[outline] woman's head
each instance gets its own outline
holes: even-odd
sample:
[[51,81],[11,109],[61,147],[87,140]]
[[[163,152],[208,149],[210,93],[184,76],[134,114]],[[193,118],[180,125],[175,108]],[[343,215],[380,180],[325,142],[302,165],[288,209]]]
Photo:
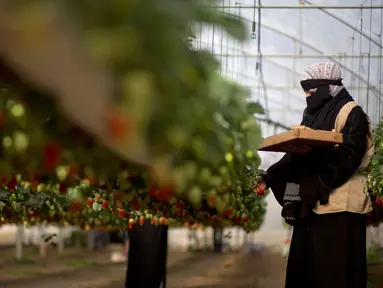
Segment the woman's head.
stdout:
[[317,112],[344,88],[341,80],[341,71],[340,66],[334,63],[328,62],[324,62],[320,63],[314,63],[308,66],[305,71],[301,75],[301,85],[306,94],[307,98],[306,97],[307,106],[306,110],[307,114],[314,114]]
[[[311,93],[317,91],[315,90],[321,86],[326,86],[326,80],[328,81],[329,91],[330,96],[335,96],[344,88],[341,82],[342,78],[341,77],[341,69],[339,65],[335,63],[329,62],[317,62],[319,63],[314,63],[308,66],[305,71],[301,75],[301,84],[309,81],[306,80],[312,80],[311,85],[312,86],[318,86],[306,90],[303,84],[302,86],[305,91],[306,96],[310,96]],[[337,85],[332,85],[329,81],[333,81]],[[316,83],[313,80],[317,80]]]

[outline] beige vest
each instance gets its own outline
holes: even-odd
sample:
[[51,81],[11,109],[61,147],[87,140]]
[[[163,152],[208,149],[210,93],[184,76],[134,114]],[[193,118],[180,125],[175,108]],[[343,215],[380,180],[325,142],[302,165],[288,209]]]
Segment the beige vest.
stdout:
[[[350,212],[362,214],[366,214],[372,211],[372,206],[370,197],[367,191],[367,177],[359,172],[359,170],[367,166],[374,152],[373,140],[371,136],[372,132],[371,124],[369,124],[370,135],[367,136],[366,143],[367,143],[366,152],[361,162],[361,164],[358,170],[345,184],[331,192],[328,204],[324,205],[320,205],[319,202],[313,211],[317,214],[325,214],[341,212]],[[338,132],[342,130],[352,109],[358,105],[353,101],[344,105],[337,116],[334,129]]]

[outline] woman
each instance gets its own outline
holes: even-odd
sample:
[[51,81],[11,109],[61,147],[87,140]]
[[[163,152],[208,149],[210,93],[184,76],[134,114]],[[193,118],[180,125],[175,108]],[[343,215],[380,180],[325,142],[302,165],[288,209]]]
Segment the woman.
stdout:
[[306,94],[306,107],[301,125],[318,130],[334,130],[343,133],[343,144],[330,148],[301,148],[286,154],[280,161],[270,167],[258,184],[264,188],[271,188],[278,202],[283,206],[282,215],[289,224],[294,226],[286,274],[285,288],[365,288],[367,284],[366,257],[366,214],[372,210],[370,198],[365,191],[366,179],[359,171],[366,166],[373,153],[370,122],[361,107],[357,106],[342,83],[340,66],[333,63],[316,63],[309,66],[302,74],[301,85]]

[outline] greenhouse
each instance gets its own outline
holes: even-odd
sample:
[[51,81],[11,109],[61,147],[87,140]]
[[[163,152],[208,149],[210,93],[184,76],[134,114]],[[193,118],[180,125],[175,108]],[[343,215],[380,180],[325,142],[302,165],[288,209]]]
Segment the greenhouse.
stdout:
[[[381,287],[383,280],[383,238],[380,227],[383,216],[383,102],[383,0],[294,1],[290,0],[147,0],[19,1],[0,0],[0,214],[0,249],[6,255],[0,265],[0,286],[11,287],[191,287],[323,288],[340,287],[356,288]],[[322,273],[325,266],[334,280]]]

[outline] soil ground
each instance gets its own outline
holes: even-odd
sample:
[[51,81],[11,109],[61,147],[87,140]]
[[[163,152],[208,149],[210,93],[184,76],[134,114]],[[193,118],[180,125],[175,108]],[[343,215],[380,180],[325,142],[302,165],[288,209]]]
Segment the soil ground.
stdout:
[[[26,258],[22,261],[16,261],[12,258],[14,251],[1,249],[0,270],[0,288],[21,288],[26,287],[53,288],[91,288],[112,288],[124,287],[124,282],[126,263],[111,263],[110,258],[111,252],[116,247],[96,252],[88,252],[83,250],[67,249],[64,254],[58,255],[56,251],[48,251],[48,256],[43,259],[39,258],[35,249],[25,249]],[[216,254],[208,252],[182,252],[170,251],[168,261],[168,288],[227,288],[231,287],[238,288],[284,288],[284,279],[285,259],[270,249],[252,256],[240,252],[236,253]],[[369,271],[374,274],[374,287],[383,287],[383,265],[374,265]]]

